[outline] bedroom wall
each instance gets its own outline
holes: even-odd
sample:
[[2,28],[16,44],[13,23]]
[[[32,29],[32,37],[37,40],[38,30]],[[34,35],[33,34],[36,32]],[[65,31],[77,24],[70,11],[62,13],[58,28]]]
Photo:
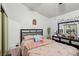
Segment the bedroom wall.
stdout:
[[48,20],[50,20],[50,24],[51,32],[51,36],[57,31],[58,27],[57,23],[60,21],[58,20],[54,17],[52,18]]
[[[45,38],[47,37],[47,27],[49,27],[49,23],[48,19],[35,12],[32,12],[31,16],[29,15],[30,16],[26,18],[25,16],[24,20],[20,20],[20,23],[21,21],[23,25],[22,28],[29,29],[43,29],[43,33]],[[35,19],[36,19],[37,23],[37,25],[35,26],[32,25],[32,20]]]
[[[32,10],[31,10],[23,5],[18,3],[16,4],[17,3],[12,3],[10,4],[3,4],[4,8],[5,8],[6,12],[11,19],[12,17],[12,19],[17,21],[21,23],[22,24],[22,28],[29,29],[33,28],[32,29],[34,28],[43,29],[44,31],[43,35],[44,33],[44,37],[47,37],[47,27],[49,26],[48,22],[49,22],[48,18]],[[32,26],[32,20],[35,19],[37,20],[37,26],[35,27]]]
[[21,24],[19,22],[12,20],[14,19],[8,18],[8,49],[12,49],[12,48],[16,47],[16,45],[20,43],[20,34]]
[[[52,30],[51,35],[52,35],[57,31],[55,30],[59,30],[58,29],[57,25],[58,26],[57,24],[60,22],[68,21],[75,20],[79,20],[79,10],[78,10],[68,13],[58,16],[54,17],[50,19],[49,19],[51,23],[50,24]],[[79,24],[77,25],[78,29],[77,27],[78,33],[79,36]],[[55,21],[54,22],[54,20],[55,20]]]

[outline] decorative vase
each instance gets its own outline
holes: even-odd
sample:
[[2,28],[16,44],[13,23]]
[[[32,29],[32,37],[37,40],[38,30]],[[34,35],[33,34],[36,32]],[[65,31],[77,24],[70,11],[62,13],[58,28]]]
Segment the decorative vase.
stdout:
[[51,35],[50,34],[51,32],[51,28],[49,26],[47,29],[48,36],[47,34],[47,39],[51,39]]

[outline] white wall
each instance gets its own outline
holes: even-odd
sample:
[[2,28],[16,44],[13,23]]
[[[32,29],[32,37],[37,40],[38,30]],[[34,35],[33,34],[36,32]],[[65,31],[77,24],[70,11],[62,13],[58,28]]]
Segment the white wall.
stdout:
[[50,21],[51,33],[51,37],[54,33],[55,35],[55,33],[58,29],[58,24],[59,20],[54,17],[54,18],[49,19]]
[[16,45],[20,43],[20,34],[21,24],[16,21],[15,21],[12,19],[8,18],[8,48],[11,49],[15,47],[16,47]]
[[48,18],[34,11],[33,11],[21,4],[17,4],[19,3],[15,4],[17,3],[11,4],[13,3],[9,4],[3,4],[4,8],[5,8],[6,12],[11,19],[12,17],[12,19],[17,21],[21,23],[22,24],[22,28],[28,29],[33,28],[32,24],[32,20],[35,19],[37,20],[37,24],[36,28],[43,29],[44,31],[44,33],[43,33],[46,38],[47,34],[47,30],[46,32],[48,26],[49,26],[48,22],[49,22]]
[[[23,20],[20,20],[20,21],[22,24],[23,25],[22,28],[29,29],[35,29],[33,28],[39,29],[43,29],[44,38],[45,37],[47,37],[47,27],[49,26],[48,21],[48,19],[35,12],[32,12],[31,15],[28,16],[28,14],[26,18],[25,16]],[[32,24],[32,20],[35,19],[37,20],[37,25],[34,27]]]

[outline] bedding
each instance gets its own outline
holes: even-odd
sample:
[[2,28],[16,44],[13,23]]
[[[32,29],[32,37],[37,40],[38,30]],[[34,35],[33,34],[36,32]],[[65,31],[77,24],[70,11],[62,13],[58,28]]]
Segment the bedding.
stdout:
[[[31,44],[31,48],[27,48],[29,47],[27,46],[28,44],[25,42],[23,42],[22,48],[23,46],[22,51],[22,55],[27,56],[27,55],[32,56],[75,56],[79,53],[78,49],[77,49],[74,47],[60,43],[57,42],[52,40],[42,39],[44,41],[41,41],[37,43],[33,41],[33,40],[29,42],[29,46],[30,47]],[[28,39],[28,41],[29,41],[29,40]]]
[[26,47],[28,50],[39,47],[40,46],[48,44],[44,38],[40,39],[40,42],[34,42],[34,39],[30,39],[22,42],[22,45]]
[[28,50],[34,48],[35,46],[35,44],[33,40],[31,39],[26,41],[25,42],[24,44],[25,46]]
[[53,43],[43,46],[33,49],[32,49],[28,51],[30,57],[31,56],[76,56],[79,52],[77,49],[71,46],[65,45],[54,41]]

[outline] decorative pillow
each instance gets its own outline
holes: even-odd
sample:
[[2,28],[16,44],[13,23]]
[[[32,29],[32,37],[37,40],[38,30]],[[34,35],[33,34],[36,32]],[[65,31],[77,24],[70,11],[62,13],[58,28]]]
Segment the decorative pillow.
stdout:
[[40,42],[35,42],[36,46],[37,47],[48,44],[46,41],[46,39],[42,36],[40,40]]
[[40,42],[40,41],[42,37],[41,35],[34,35],[34,41],[36,42]]
[[25,36],[24,35],[24,40],[33,39],[33,36],[29,35]]

